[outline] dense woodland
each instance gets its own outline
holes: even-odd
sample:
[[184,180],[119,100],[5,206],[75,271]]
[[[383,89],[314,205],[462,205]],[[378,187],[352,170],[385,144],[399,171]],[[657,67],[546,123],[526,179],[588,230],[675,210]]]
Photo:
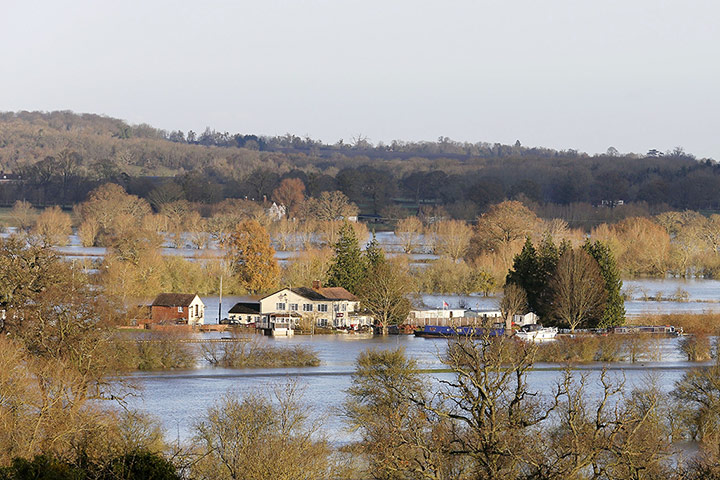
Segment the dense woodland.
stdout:
[[590,227],[604,219],[578,218],[578,212],[603,201],[622,201],[647,214],[672,209],[714,210],[720,208],[720,168],[713,159],[697,159],[679,147],[666,153],[650,150],[646,155],[621,154],[611,147],[604,155],[589,155],[573,150],[560,151],[525,147],[520,144],[461,143],[442,137],[435,142],[374,144],[361,137],[331,145],[289,134],[281,137],[222,133],[209,129],[202,133],[167,132],[145,125],[132,126],[114,118],[63,111],[50,113],[24,112],[0,114],[0,170],[21,176],[18,181],[0,183],[0,204],[11,205],[17,200],[25,200],[37,206],[52,205],[70,206],[81,202],[93,188],[109,181],[119,183],[130,193],[150,200],[170,197],[208,206],[229,198],[269,199],[282,180],[295,177],[303,182],[308,197],[339,190],[360,207],[361,213],[396,218],[418,213],[421,208],[440,207],[451,217],[472,221],[490,205],[506,199],[519,199],[535,208],[541,216],[565,218],[574,226]]

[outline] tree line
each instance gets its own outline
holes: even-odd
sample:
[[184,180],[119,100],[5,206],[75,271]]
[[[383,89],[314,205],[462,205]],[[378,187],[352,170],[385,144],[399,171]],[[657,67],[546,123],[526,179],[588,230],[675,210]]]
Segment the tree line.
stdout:
[[469,221],[504,199],[517,199],[543,207],[579,205],[589,208],[604,201],[615,207],[619,201],[653,212],[672,209],[714,210],[720,207],[720,168],[710,159],[698,160],[678,148],[663,155],[651,151],[646,155],[620,155],[615,152],[592,156],[578,152],[483,144],[460,144],[443,137],[436,142],[408,143],[374,146],[365,141],[330,146],[292,136],[276,137],[219,134],[210,130],[193,140],[176,132],[171,134],[145,125],[131,126],[119,120],[95,115],[78,115],[67,112],[21,112],[0,114],[0,169],[21,176],[12,182],[0,182],[0,203],[8,205],[24,199],[36,205],[58,205],[71,206],[82,201],[89,191],[108,181],[119,183],[130,193],[149,200],[171,194],[180,199],[211,206],[226,199],[268,199],[284,179],[302,180],[308,194],[315,198],[323,192],[341,191],[365,213],[395,219],[418,213],[421,209],[442,207],[448,216]]

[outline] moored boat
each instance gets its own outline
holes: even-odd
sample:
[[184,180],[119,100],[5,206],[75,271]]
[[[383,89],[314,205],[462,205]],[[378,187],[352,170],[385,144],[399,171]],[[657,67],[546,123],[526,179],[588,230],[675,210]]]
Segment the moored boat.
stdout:
[[423,329],[415,330],[414,334],[416,337],[437,338],[444,338],[456,336],[474,337],[499,336],[504,335],[504,328],[488,328],[464,326],[459,327],[432,325],[426,325]]
[[528,341],[541,341],[554,339],[558,332],[557,328],[551,327],[544,327],[539,324],[529,324],[521,327],[516,336],[520,339]]

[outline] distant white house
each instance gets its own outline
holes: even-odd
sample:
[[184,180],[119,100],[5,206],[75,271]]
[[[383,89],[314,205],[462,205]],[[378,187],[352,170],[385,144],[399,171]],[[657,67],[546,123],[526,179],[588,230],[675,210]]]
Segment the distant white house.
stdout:
[[356,313],[359,309],[359,299],[342,287],[321,287],[319,282],[314,282],[313,288],[304,287],[290,288],[284,288],[260,300],[260,313],[270,321],[272,315],[285,321],[291,322],[303,317],[311,319],[316,325],[326,327],[353,327],[362,322],[367,322],[367,317],[357,317]]
[[274,201],[271,206],[267,210],[267,214],[270,218],[270,219],[274,221],[278,221],[285,217],[286,213],[286,208],[283,204],[278,205]]
[[513,315],[513,323],[519,326],[523,326],[529,324],[537,324],[539,317],[535,313],[531,312],[524,315]]

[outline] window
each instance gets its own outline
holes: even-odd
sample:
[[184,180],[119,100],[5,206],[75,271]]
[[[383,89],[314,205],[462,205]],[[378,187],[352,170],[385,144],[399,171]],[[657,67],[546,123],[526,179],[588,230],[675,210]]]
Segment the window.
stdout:
[[343,303],[341,306],[341,311],[345,312],[347,309],[347,305]]
[[195,307],[195,316],[198,317],[199,317],[199,305],[196,304]]
[[293,311],[298,311],[298,304],[290,304],[290,310]]
[[183,313],[183,307],[181,306],[176,307],[178,308],[178,313]]
[[303,311],[306,312],[312,312],[313,310],[313,304],[306,303],[304,304],[303,305]]
[[326,304],[319,304],[318,307],[318,311],[321,312],[327,312],[328,310],[328,305]]
[[281,311],[285,310],[285,303],[276,303],[276,309],[277,311]]

